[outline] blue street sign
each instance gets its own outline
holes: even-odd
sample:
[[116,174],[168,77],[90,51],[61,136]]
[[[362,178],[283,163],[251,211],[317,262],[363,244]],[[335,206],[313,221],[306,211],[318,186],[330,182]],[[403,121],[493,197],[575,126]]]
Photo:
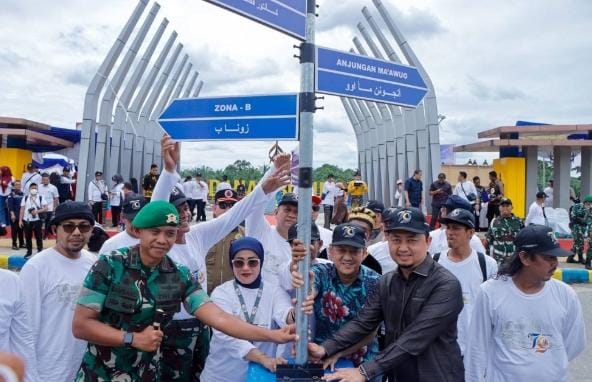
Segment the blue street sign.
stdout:
[[387,61],[321,47],[316,47],[316,88],[317,92],[398,105],[406,107],[417,107],[427,92],[427,87],[416,68]]
[[306,38],[306,22],[307,0],[205,0],[211,3],[219,6],[263,24],[282,32],[304,41]]
[[202,98],[176,99],[165,109],[158,121],[162,127],[173,139],[194,141],[207,140],[298,140],[298,94],[285,94]]

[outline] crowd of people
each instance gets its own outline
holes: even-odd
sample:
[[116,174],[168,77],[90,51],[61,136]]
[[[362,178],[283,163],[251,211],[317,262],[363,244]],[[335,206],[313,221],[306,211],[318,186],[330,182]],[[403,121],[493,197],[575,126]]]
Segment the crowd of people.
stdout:
[[[19,275],[0,269],[0,286],[7,292],[0,297],[0,350],[13,352],[25,360],[25,381],[170,381],[245,382],[250,362],[274,372],[292,356],[296,316],[300,310],[311,317],[309,358],[332,370],[324,381],[568,381],[568,363],[584,350],[586,339],[581,307],[574,290],[552,277],[560,257],[581,261],[582,240],[574,239],[574,253],[562,249],[550,228],[534,219],[526,225],[512,213],[512,205],[494,171],[487,189],[461,172],[454,188],[442,173],[430,186],[433,219],[427,220],[421,170],[404,182],[399,180],[394,205],[388,208],[379,200],[366,200],[368,188],[358,173],[347,185],[329,174],[321,195],[312,195],[311,247],[307,249],[298,238],[298,195],[283,191],[271,218],[265,216],[266,205],[290,182],[290,154],[279,154],[253,191],[246,195],[244,187],[233,189],[227,179],[220,182],[213,198],[213,219],[201,218],[209,190],[200,173],[182,180],[176,170],[179,162],[179,145],[167,136],[162,139],[163,172],[155,166],[142,180],[142,193],[116,175],[111,188],[106,186],[99,171],[88,187],[88,203],[62,200],[60,190],[40,190],[48,184],[43,173],[37,180],[34,169],[18,181],[12,180],[6,201],[17,191],[29,198],[11,204],[25,207],[20,219],[37,228],[25,228],[28,259]],[[114,225],[123,224],[120,232],[89,247],[96,223],[103,223],[103,205],[109,200]],[[585,235],[592,220],[592,195],[573,207],[574,235]],[[311,289],[301,306],[292,299],[305,282],[297,267],[300,261],[311,261]],[[55,246],[43,248],[43,234],[55,234]],[[31,257],[31,234],[36,236],[38,253]],[[347,360],[351,366],[334,370],[338,360]],[[476,233],[488,222],[484,241]],[[315,224],[322,210],[324,225]]]

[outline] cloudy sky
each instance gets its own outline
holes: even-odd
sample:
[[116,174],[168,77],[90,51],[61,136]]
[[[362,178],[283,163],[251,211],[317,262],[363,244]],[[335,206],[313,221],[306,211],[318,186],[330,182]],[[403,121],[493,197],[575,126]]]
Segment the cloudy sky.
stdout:
[[[439,112],[447,117],[441,124],[441,143],[459,143],[475,142],[477,131],[524,120],[552,123],[590,123],[592,119],[592,48],[592,2],[587,0],[542,1],[538,0],[499,0],[494,2],[461,0],[383,0],[433,80],[438,98]],[[3,21],[0,26],[0,115],[26,118],[55,126],[73,128],[82,118],[83,99],[87,86],[136,4],[135,0],[61,0],[57,2],[38,0],[0,0],[0,12]],[[149,36],[164,16],[171,20],[164,37],[174,29],[205,85],[201,95],[234,95],[299,91],[299,65],[294,57],[296,40],[203,1],[162,0],[159,14]],[[320,104],[326,108],[315,115],[315,164],[331,163],[346,167],[356,167],[355,137],[339,100],[334,97],[327,97]],[[356,24],[363,19],[360,9],[366,4],[376,18],[380,18],[370,0],[319,0],[320,7],[317,28],[317,44],[349,51],[352,38],[357,35]],[[266,161],[269,143],[251,142],[224,144],[204,142],[183,144],[182,167],[206,166],[223,167],[237,159],[246,159],[259,166]],[[285,142],[280,145],[288,150],[296,146],[294,142]],[[466,162],[466,156],[460,156],[458,162]]]

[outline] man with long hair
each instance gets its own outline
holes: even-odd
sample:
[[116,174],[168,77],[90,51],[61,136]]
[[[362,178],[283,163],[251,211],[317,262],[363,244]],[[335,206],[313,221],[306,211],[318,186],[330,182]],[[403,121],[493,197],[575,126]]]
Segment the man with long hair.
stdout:
[[500,267],[497,278],[487,281],[475,301],[468,338],[467,354],[465,358],[466,381],[544,381],[555,382],[568,380],[568,363],[584,350],[586,341],[581,305],[574,290],[563,282],[551,278],[558,265],[558,257],[568,256],[570,252],[561,248],[551,229],[541,225],[530,225],[520,231],[515,239],[516,252]]

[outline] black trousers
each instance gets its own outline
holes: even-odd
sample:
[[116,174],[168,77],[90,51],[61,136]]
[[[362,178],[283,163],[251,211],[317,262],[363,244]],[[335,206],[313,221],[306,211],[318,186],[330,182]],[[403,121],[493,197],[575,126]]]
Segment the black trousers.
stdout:
[[44,232],[44,239],[46,239],[51,232],[50,229],[50,225],[52,218],[53,220],[54,213],[53,211],[49,211],[45,213],[44,214],[43,224]]
[[32,255],[32,238],[33,234],[35,235],[36,243],[38,251],[43,251],[43,245],[42,226],[43,222],[40,220],[29,222],[24,222],[24,233],[26,241],[27,255]]
[[490,226],[493,219],[495,217],[499,216],[499,204],[492,204],[491,201],[488,205],[487,214],[488,226]]
[[119,224],[121,215],[122,207],[120,206],[111,206],[112,221],[112,225],[113,227],[117,227]]
[[18,246],[22,247],[23,246],[25,245],[24,234],[24,229],[19,226],[18,219],[15,219],[15,221],[11,221],[11,230],[12,244],[13,246],[17,246],[17,238],[18,240]]
[[431,220],[429,226],[430,230],[434,230],[435,228],[436,222],[439,220],[440,216],[441,206],[436,206],[432,205],[432,211]]
[[197,214],[196,221],[206,221],[206,214],[205,209],[206,203],[205,201],[201,199],[197,199],[196,201],[197,207]]
[[189,209],[191,213],[192,217],[195,216],[195,209],[197,204],[197,200],[195,199],[188,199],[187,201]]
[[102,201],[100,202],[93,202],[92,205],[92,212],[94,216],[96,221],[100,224],[103,224],[103,203]]
[[323,205],[324,217],[324,228],[329,229],[330,229],[331,222],[333,213],[333,206],[331,205]]

